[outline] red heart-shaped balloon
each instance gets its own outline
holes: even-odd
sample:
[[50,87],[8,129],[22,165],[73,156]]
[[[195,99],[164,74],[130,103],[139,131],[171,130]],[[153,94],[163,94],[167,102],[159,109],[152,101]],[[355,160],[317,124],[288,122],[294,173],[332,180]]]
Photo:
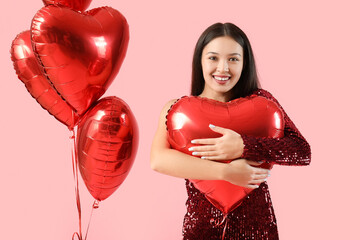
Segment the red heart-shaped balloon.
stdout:
[[[178,100],[170,109],[167,115],[168,140],[172,148],[191,155],[192,154],[188,149],[193,146],[190,140],[205,138],[219,137],[222,135],[209,129],[209,124],[231,129],[240,134],[249,135],[260,137],[267,137],[278,138],[283,136],[284,122],[283,113],[276,103],[263,97],[252,95],[245,98],[241,98],[225,103],[205,98],[195,97],[184,97]],[[212,204],[224,213],[228,213],[235,209],[252,190],[247,188],[234,185],[226,181],[214,180],[191,180],[196,188],[200,190]],[[271,168],[273,164],[265,163],[259,166],[265,168]]]
[[115,9],[108,7],[104,7],[93,9],[84,13],[77,12],[68,8],[53,5],[49,5],[39,10],[33,18],[31,28],[31,35],[34,52],[45,74],[56,90],[66,102],[74,108],[79,115],[82,115],[89,107],[93,103],[103,95],[115,77],[119,70],[125,56],[128,44],[129,36],[129,31],[127,22],[124,16]]
[[128,174],[133,164],[136,155],[138,144],[138,129],[136,119],[127,104],[122,100],[116,97],[107,97],[98,101],[95,106],[88,111],[81,120],[78,127],[77,147],[78,151],[79,170],[84,181],[89,191],[94,198],[100,201],[105,199],[111,195],[122,183]]
[[19,79],[24,83],[28,91],[37,102],[52,115],[61,122],[68,126],[69,128],[73,128],[77,121],[79,116],[74,111],[57,93],[43,74],[34,55],[31,44],[30,35],[30,31],[25,31],[21,33],[13,40],[10,52],[11,52],[11,58],[14,64],[15,69]]
[[43,0],[43,2],[46,6],[49,5],[60,5],[68,7],[74,10],[80,11],[84,11],[90,4],[92,0]]

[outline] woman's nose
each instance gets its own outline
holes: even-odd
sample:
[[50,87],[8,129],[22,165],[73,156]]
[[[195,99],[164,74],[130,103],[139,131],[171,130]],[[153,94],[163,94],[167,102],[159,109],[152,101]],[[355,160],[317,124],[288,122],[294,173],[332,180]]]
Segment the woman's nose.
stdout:
[[219,63],[217,67],[217,71],[220,72],[228,72],[229,70],[228,62],[225,60],[221,60],[223,61],[219,61]]

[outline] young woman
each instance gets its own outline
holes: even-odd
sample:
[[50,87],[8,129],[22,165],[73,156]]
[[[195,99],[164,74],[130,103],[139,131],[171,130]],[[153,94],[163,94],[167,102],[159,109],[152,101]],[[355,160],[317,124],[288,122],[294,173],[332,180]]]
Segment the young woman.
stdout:
[[[194,139],[197,146],[192,148],[193,156],[172,149],[167,139],[166,120],[167,113],[176,100],[171,100],[164,107],[161,113],[158,128],[153,141],[151,153],[151,167],[156,171],[176,177],[185,178],[188,195],[187,205],[187,212],[184,218],[183,231],[184,240],[214,239],[218,240],[222,238],[230,240],[245,239],[278,239],[278,234],[276,220],[266,181],[270,170],[258,168],[262,161],[285,165],[309,165],[311,155],[310,146],[284,111],[284,118],[285,122],[284,137],[280,138],[264,138],[241,135],[229,129],[210,125],[211,130],[222,134],[222,137],[209,139]],[[193,58],[191,95],[225,102],[254,94],[262,96],[275,102],[281,107],[275,98],[267,91],[259,88],[254,58],[249,40],[243,31],[233,24],[229,23],[216,23],[205,30],[199,39],[196,45]],[[223,213],[212,205],[205,197],[188,179],[211,180],[224,180],[239,186],[255,189],[242,201],[241,205],[227,215],[227,224],[226,235],[223,236],[224,225],[218,224],[223,218]],[[220,161],[236,159],[226,164]]]

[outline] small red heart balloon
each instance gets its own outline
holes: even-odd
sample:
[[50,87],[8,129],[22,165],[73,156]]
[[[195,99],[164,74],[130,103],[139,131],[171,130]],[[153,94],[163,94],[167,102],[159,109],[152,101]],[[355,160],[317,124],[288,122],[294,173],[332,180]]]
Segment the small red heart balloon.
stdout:
[[67,8],[54,5],[50,5],[39,10],[32,20],[31,35],[34,52],[45,74],[56,90],[66,102],[74,108],[79,115],[82,115],[89,107],[93,103],[102,96],[112,82],[119,70],[125,56],[129,39],[129,31],[127,22],[124,16],[115,9],[108,7],[104,7],[98,8],[82,13]]
[[24,83],[28,91],[35,100],[45,109],[58,120],[70,128],[73,128],[79,117],[74,111],[57,93],[52,87],[50,83],[42,73],[33,52],[30,37],[30,31],[25,31],[21,33],[13,40],[10,52],[11,52],[11,58],[14,64],[15,69],[19,79]]
[[60,5],[68,7],[74,10],[80,11],[84,11],[90,4],[92,0],[43,0],[43,2],[46,6],[49,5]]
[[79,169],[82,177],[89,191],[94,198],[99,201],[104,200],[108,197],[120,186],[127,176],[133,164],[136,155],[138,144],[138,129],[136,119],[127,104],[122,100],[116,97],[107,97],[98,101],[96,105],[86,113],[79,123],[78,129],[77,142]]
[[[267,137],[278,138],[283,136],[284,122],[283,113],[276,103],[263,97],[255,95],[248,96],[250,97],[236,99],[225,103],[205,98],[195,97],[194,96],[180,98],[170,109],[167,116],[168,141],[173,148],[190,155],[192,154],[188,149],[193,146],[190,141],[195,139],[220,137],[222,135],[209,129],[209,124],[231,129],[240,134],[250,135],[260,137]],[[234,185],[226,181],[208,180],[189,180],[194,183],[194,186],[202,192],[211,203],[225,214],[230,212],[240,205],[242,201],[253,189],[246,188]],[[265,163],[259,167],[271,169],[272,164]]]

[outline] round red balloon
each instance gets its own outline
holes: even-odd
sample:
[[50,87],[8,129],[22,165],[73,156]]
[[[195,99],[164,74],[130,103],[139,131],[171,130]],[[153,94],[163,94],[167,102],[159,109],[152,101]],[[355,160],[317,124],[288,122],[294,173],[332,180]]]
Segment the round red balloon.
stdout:
[[[195,97],[184,97],[178,100],[170,109],[167,116],[168,141],[173,148],[190,155],[192,154],[188,149],[193,146],[191,140],[196,139],[216,137],[222,136],[209,128],[209,124],[231,129],[240,134],[262,137],[267,137],[278,138],[283,136],[284,122],[283,113],[276,103],[263,97],[252,95],[245,98],[241,98],[225,103],[205,98]],[[235,209],[252,190],[247,188],[234,185],[226,181],[208,180],[191,180],[196,188],[200,190],[212,204],[224,213],[228,213]],[[259,167],[270,169],[273,164],[265,163]]]
[[77,152],[80,172],[86,186],[93,197],[99,201],[104,200],[108,197],[122,184],[129,172],[133,164],[136,155],[138,144],[138,128],[136,120],[128,105],[122,100],[116,97],[106,97],[97,102],[97,104],[86,113],[80,122],[78,127],[77,142]]
[[43,71],[56,90],[67,103],[74,108],[79,115],[83,115],[90,106],[93,103],[103,95],[110,85],[117,74],[125,57],[129,39],[129,30],[127,22],[124,16],[115,9],[108,7],[104,7],[93,9],[84,13],[80,13],[70,9],[56,5],[50,5],[39,10],[33,18],[31,28],[31,37],[34,52],[41,66]]
[[14,64],[15,69],[19,79],[24,83],[28,91],[35,100],[52,115],[61,122],[72,129],[77,122],[79,116],[75,112],[57,93],[50,83],[42,73],[41,69],[37,62],[32,49],[29,31],[24,31],[18,35],[13,41],[11,48],[11,58]]
[[60,5],[68,7],[74,10],[81,11],[83,11],[87,9],[90,4],[92,0],[43,0],[43,2],[46,6],[49,5]]

